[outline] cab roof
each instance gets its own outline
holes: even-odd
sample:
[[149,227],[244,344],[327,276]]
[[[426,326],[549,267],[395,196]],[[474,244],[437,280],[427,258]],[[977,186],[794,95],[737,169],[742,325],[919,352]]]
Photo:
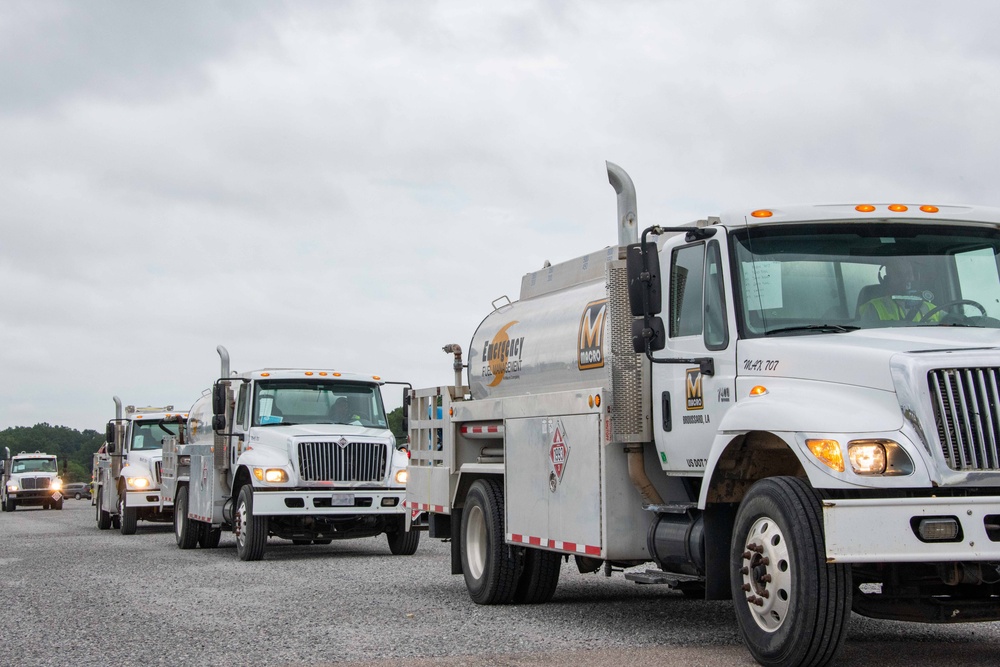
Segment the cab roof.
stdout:
[[709,219],[708,224],[723,224],[728,227],[775,224],[795,222],[836,222],[840,221],[861,222],[900,222],[977,223],[1000,227],[1000,208],[963,205],[939,205],[896,203],[870,203],[799,205],[731,210],[715,219]]

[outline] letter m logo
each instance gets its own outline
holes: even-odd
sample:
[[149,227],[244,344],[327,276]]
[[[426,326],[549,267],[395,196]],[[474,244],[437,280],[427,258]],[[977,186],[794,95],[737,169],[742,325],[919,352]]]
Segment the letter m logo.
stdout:
[[579,345],[578,368],[582,370],[604,367],[603,346],[605,325],[607,309],[607,298],[587,304],[581,318],[578,341]]

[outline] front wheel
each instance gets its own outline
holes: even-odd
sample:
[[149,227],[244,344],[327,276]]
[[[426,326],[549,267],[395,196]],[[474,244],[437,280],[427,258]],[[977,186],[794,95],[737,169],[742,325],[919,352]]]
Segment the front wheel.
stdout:
[[246,484],[239,490],[236,512],[234,518],[238,557],[244,561],[256,561],[262,559],[268,535],[268,522],[267,517],[253,516],[253,492],[251,484]]
[[176,544],[181,549],[192,549],[197,545],[198,533],[197,525],[188,517],[189,491],[187,486],[183,486],[178,489],[175,501],[173,518],[173,522]]
[[137,508],[130,508],[127,504],[127,493],[123,488],[119,495],[119,505],[118,505],[120,521],[119,526],[121,535],[132,535],[136,533],[137,527],[138,515]]
[[417,550],[419,543],[420,535],[419,531],[415,530],[405,531],[405,517],[400,517],[392,522],[393,524],[389,532],[386,533],[387,540],[390,551],[393,555],[413,555]]
[[63,499],[59,499],[61,500],[55,502],[51,505],[54,509],[58,510],[62,510],[63,508]]
[[762,480],[753,485],[743,500],[736,515],[731,550],[731,583],[735,611],[745,644],[758,662],[768,667],[819,666],[828,664],[834,659],[844,640],[851,603],[851,576],[846,565],[827,565],[820,496],[805,480],[791,477],[776,477]]
[[517,564],[505,542],[503,512],[504,508],[503,491],[501,485],[493,479],[485,478],[474,482],[470,488],[462,515],[461,538],[461,555],[464,578],[471,598],[478,604],[505,604],[512,601],[517,585]]

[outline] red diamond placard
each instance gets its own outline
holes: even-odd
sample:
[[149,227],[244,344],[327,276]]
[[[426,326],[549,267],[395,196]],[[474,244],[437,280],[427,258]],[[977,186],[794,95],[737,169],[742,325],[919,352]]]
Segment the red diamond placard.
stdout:
[[567,457],[567,450],[561,429],[557,428],[554,432],[549,454],[551,462],[557,478],[561,481]]

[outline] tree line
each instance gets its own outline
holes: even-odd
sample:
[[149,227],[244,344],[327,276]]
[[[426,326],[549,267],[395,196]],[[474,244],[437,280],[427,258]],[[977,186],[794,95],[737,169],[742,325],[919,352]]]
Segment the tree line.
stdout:
[[66,474],[63,479],[64,483],[75,482],[87,482],[91,480],[92,456],[104,442],[104,433],[89,429],[81,431],[64,426],[53,426],[47,423],[40,423],[30,427],[22,426],[8,428],[0,432],[0,453],[6,446],[13,456],[21,452],[39,452],[56,455],[59,459],[60,471],[65,460]]

